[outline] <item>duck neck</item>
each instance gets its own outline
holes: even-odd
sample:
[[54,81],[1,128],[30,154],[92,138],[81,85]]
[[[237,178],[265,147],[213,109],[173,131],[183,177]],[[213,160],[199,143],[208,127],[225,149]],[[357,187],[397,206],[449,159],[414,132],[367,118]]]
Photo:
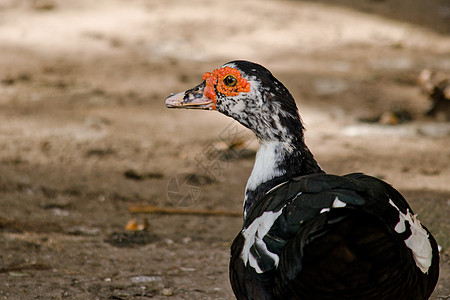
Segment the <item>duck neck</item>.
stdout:
[[247,213],[255,203],[261,200],[266,193],[273,188],[282,183],[289,180],[294,177],[299,176],[316,173],[324,173],[307,147],[302,138],[296,142],[266,141],[261,139],[259,147],[257,152],[254,166],[251,174],[248,180],[246,188],[244,204],[244,220],[246,217]]

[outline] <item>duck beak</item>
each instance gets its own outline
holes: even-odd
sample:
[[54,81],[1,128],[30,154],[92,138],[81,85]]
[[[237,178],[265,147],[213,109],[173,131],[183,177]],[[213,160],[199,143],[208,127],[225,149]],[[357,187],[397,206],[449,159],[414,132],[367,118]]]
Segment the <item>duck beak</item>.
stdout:
[[214,110],[215,108],[215,101],[209,98],[204,95],[205,88],[206,84],[203,82],[192,89],[186,91],[181,93],[175,94],[171,94],[165,101],[166,107],[171,108],[199,109],[203,109]]

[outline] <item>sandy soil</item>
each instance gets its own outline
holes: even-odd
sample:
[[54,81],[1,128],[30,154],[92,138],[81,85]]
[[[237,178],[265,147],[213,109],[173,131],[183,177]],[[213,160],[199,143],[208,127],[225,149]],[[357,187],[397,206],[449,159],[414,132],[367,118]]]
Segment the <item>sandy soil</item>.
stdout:
[[[450,123],[422,117],[429,103],[416,84],[417,76],[424,67],[446,72],[450,69],[450,9],[445,1],[429,1],[425,8],[420,0],[398,1],[401,10],[384,1],[339,1],[339,6],[332,6],[326,1],[300,1],[112,0],[108,1],[0,0],[0,299],[233,299],[227,268],[230,243],[241,227],[240,217],[130,214],[129,206],[145,204],[167,207],[241,211],[245,184],[252,167],[257,143],[248,131],[216,112],[167,110],[162,103],[169,93],[183,91],[198,83],[203,73],[234,59],[247,59],[266,65],[294,94],[307,128],[307,142],[325,170],[338,174],[360,171],[384,178],[404,194],[422,221],[434,234],[442,248],[441,277],[433,299],[450,298],[450,221]],[[408,111],[413,121],[395,125],[361,122],[361,118],[372,119],[398,108]],[[148,230],[141,232],[127,232],[124,227],[131,218],[148,219]],[[224,146],[237,139],[247,143],[224,161]]]

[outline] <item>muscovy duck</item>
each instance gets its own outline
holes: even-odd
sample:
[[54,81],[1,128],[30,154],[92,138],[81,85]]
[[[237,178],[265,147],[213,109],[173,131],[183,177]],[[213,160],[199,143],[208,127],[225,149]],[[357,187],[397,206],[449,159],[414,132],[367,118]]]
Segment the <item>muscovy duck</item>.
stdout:
[[341,176],[326,174],[316,161],[304,141],[303,126],[295,101],[287,88],[263,66],[246,61],[232,61],[213,71],[203,74],[203,83],[185,92],[169,96],[165,101],[166,107],[216,110],[236,120],[254,132],[260,143],[253,168],[245,190],[243,229],[234,240],[231,248],[230,279],[236,299],[428,299],[437,283],[439,270],[439,254],[436,242],[431,234],[419,221],[402,195],[390,185],[377,178],[358,173]]

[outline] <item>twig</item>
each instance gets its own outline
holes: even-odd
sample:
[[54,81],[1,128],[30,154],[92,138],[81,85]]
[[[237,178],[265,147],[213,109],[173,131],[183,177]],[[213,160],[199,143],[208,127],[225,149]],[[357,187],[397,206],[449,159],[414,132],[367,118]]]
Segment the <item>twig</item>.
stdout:
[[13,271],[33,270],[46,270],[50,269],[50,266],[44,264],[36,263],[33,263],[29,264],[25,264],[15,265],[3,268],[0,268],[0,273],[12,272]]
[[214,216],[242,217],[242,213],[240,212],[225,211],[217,210],[198,209],[176,208],[162,207],[147,205],[143,205],[139,206],[129,206],[129,213],[142,213],[165,214],[170,214],[191,215]]

